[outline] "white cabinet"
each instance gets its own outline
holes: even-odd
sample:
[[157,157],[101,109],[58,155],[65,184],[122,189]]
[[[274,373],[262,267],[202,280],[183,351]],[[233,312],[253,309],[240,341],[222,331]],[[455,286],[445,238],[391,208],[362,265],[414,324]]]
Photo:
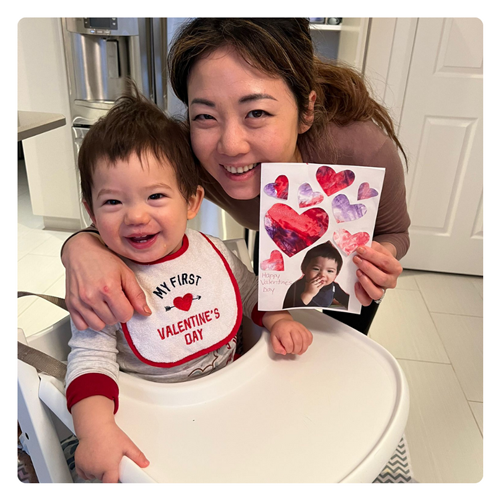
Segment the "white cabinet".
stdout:
[[33,212],[36,215],[43,216],[46,229],[55,229],[72,230],[80,228],[80,206],[75,163],[72,141],[68,90],[60,24],[60,20],[56,18],[24,18],[19,21],[18,28],[18,109],[22,111],[34,111],[63,114],[66,118],[66,125],[56,130],[23,141],[23,147]]

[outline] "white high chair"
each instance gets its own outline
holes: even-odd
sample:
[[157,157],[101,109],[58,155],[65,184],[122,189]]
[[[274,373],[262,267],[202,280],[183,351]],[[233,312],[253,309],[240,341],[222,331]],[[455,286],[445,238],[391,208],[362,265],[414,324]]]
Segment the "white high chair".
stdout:
[[[315,339],[304,356],[278,356],[273,353],[267,332],[244,317],[245,354],[229,366],[204,378],[176,384],[158,384],[120,372],[120,407],[115,420],[150,460],[150,466],[143,470],[125,456],[120,465],[120,482],[236,482],[275,483],[372,482],[390,459],[403,434],[409,412],[409,394],[405,377],[395,359],[383,348],[362,334],[316,310],[295,310],[291,314],[310,329]],[[18,361],[19,421],[39,482],[73,482],[59,441],[74,430],[71,416],[66,407],[63,382],[36,370],[22,361]],[[68,317],[49,328],[28,338],[29,345],[64,361],[69,351],[67,344],[71,335]],[[251,268],[244,240],[224,242]],[[27,343],[21,330],[20,341]]]

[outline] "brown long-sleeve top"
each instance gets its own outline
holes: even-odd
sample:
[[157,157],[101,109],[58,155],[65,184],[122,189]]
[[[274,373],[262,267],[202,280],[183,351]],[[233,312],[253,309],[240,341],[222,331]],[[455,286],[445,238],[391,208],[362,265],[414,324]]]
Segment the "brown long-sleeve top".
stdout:
[[[409,232],[410,220],[407,209],[403,167],[395,143],[376,125],[368,120],[363,122],[354,122],[345,126],[339,126],[331,123],[323,137],[314,144],[303,145],[300,149],[303,162],[359,166],[382,167],[386,169],[377,218],[374,231],[374,240],[378,242],[388,242],[394,245],[397,251],[397,258],[401,259],[406,253],[409,247]],[[239,200],[231,198],[211,176],[204,184],[206,198],[228,212],[239,223],[248,229],[259,230],[260,196],[250,200]]]

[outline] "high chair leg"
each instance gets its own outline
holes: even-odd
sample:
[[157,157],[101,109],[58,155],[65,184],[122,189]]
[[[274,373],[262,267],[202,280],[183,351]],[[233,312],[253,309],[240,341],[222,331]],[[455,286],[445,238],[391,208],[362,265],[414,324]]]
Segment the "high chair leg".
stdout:
[[39,483],[73,483],[71,475],[53,422],[48,410],[40,400],[38,396],[38,390],[32,390],[39,387],[39,378],[35,368],[21,361],[18,361],[18,421],[25,438],[24,442],[26,443]]

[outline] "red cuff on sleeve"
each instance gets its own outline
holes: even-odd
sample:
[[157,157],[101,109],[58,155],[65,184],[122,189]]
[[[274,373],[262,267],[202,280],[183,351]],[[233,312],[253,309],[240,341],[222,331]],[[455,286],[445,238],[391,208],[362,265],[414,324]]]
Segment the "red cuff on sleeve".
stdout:
[[253,309],[251,314],[251,318],[253,322],[257,325],[262,327],[264,326],[262,321],[264,314],[268,311],[259,311],[256,304]]
[[97,373],[89,373],[78,377],[72,381],[66,390],[67,405],[68,411],[71,411],[71,407],[80,401],[91,396],[100,395],[104,396],[113,401],[115,406],[114,413],[116,413],[118,409],[118,397],[119,391],[118,386],[114,380],[106,375]]

